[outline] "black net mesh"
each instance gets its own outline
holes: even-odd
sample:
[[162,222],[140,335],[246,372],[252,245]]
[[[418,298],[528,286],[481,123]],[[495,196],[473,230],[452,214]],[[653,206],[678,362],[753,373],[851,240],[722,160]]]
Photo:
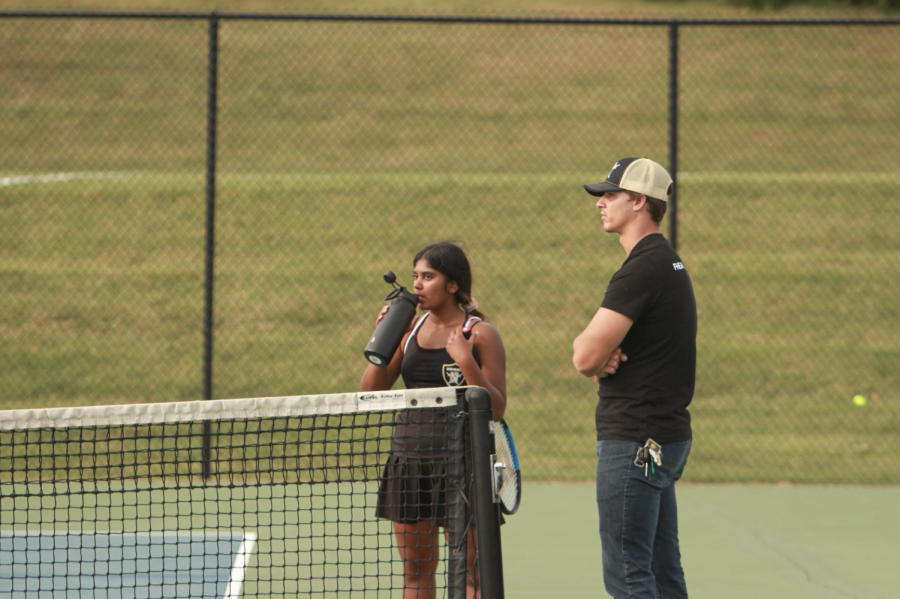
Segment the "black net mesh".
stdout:
[[[0,411],[0,593],[12,597],[220,597],[396,597],[408,585],[404,575],[410,567],[433,571],[429,585],[436,597],[463,597],[466,581],[454,589],[447,574],[450,552],[444,534],[420,535],[414,559],[394,529],[395,514],[440,523],[444,530],[465,501],[462,486],[452,486],[451,462],[465,463],[465,454],[450,442],[454,408],[331,414],[306,407],[295,416],[204,419],[208,414],[185,415],[191,404],[178,404],[179,422],[145,423],[147,411],[142,404],[119,413],[112,423],[51,426],[42,421],[32,425],[13,413]],[[393,447],[404,445],[418,469],[385,469]],[[462,557],[465,561],[465,534],[461,535]],[[50,409],[50,421],[61,415]]]

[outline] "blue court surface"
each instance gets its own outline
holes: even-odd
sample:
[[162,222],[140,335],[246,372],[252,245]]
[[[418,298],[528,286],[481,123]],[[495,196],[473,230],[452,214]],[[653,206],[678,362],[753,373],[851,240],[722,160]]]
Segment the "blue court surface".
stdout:
[[[900,597],[900,508],[900,487],[822,486],[704,485],[678,484],[677,490],[682,558],[691,599],[895,599]],[[560,597],[607,598],[603,586],[595,491],[593,484],[542,484],[525,482],[520,510],[502,528],[505,587],[507,599]]]
[[0,536],[0,597],[23,599],[176,599],[195,597],[235,599],[241,596],[241,588],[248,559],[252,553],[255,537],[249,533],[222,531],[213,532],[99,533],[48,531],[1,531]]

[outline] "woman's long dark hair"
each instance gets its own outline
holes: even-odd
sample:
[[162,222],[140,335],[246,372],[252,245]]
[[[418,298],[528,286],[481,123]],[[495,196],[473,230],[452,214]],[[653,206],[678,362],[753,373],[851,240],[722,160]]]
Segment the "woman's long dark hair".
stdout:
[[484,314],[479,311],[471,295],[472,277],[470,265],[465,253],[461,248],[450,242],[442,241],[427,246],[417,253],[413,262],[414,266],[420,259],[425,258],[433,269],[445,275],[449,282],[453,281],[457,283],[458,288],[455,294],[456,303],[467,313],[485,319]]

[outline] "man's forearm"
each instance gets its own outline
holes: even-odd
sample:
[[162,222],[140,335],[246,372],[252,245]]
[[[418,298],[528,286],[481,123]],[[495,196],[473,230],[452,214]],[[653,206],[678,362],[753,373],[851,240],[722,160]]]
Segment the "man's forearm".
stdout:
[[[598,376],[603,372],[614,353],[620,345],[631,326],[633,321],[628,317],[601,307],[588,326],[573,342],[573,365],[583,376],[590,377]],[[616,359],[616,363],[612,369],[613,373],[618,364]]]
[[573,364],[580,374],[589,378],[600,375],[616,348],[616,344],[611,347],[604,347],[608,344],[597,343],[591,339],[585,339],[583,333],[573,342]]

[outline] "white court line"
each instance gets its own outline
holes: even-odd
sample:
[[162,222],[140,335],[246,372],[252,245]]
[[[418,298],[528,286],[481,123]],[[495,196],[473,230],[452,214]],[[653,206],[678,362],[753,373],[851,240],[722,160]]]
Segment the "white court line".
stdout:
[[245,573],[257,538],[255,533],[244,533],[243,539],[239,548],[232,567],[229,581],[225,592],[224,599],[240,599],[242,584],[245,578]]
[[55,173],[38,175],[18,176],[13,176],[0,178],[0,186],[8,186],[35,183],[41,183],[62,182],[81,179],[89,179],[106,178],[124,175],[128,173],[100,172],[70,172],[68,173]]

